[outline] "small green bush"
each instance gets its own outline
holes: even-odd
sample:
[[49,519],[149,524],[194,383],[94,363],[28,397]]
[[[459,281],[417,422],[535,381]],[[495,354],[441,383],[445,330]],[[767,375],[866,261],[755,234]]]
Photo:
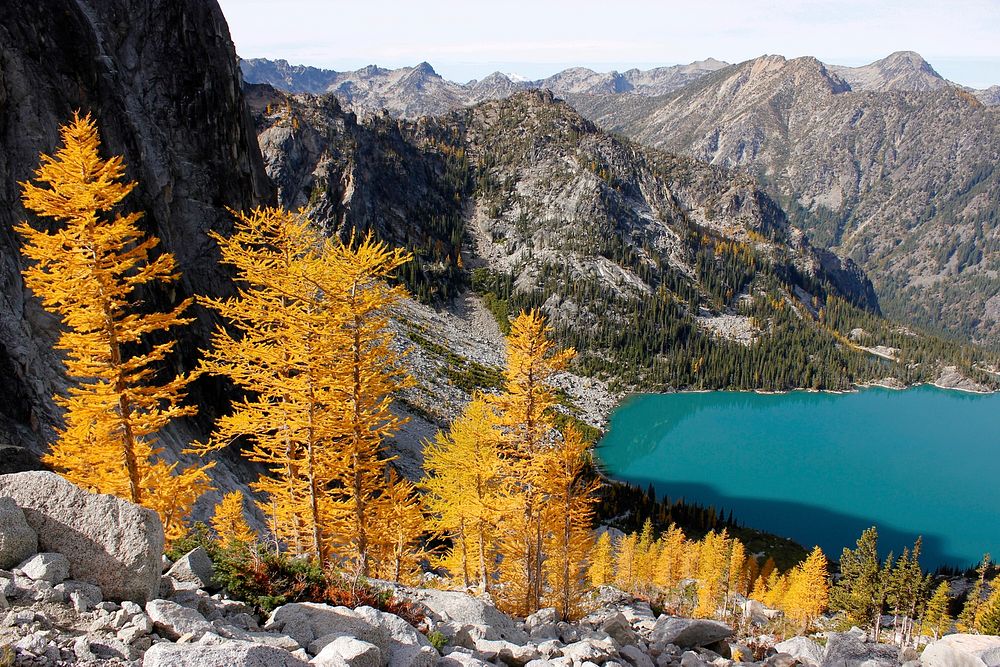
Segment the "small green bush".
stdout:
[[427,636],[427,638],[433,647],[441,654],[448,641],[448,639],[444,634],[439,631],[432,631]]
[[225,549],[214,539],[209,528],[203,524],[195,524],[187,535],[173,544],[167,554],[173,561],[198,546],[204,548],[212,560],[215,568],[214,582],[226,590],[231,597],[245,602],[260,613],[267,614],[277,607],[291,602],[317,602],[349,607],[369,606],[399,616],[416,627],[425,621],[424,615],[410,602],[394,598],[390,591],[372,585],[363,579],[351,579],[334,570],[323,570],[314,560],[273,552],[259,544]]

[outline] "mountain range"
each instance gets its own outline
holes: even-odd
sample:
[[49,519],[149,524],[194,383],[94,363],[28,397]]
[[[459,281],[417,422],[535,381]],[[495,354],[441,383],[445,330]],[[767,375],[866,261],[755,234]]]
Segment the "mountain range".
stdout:
[[944,84],[925,63],[909,56],[878,68],[857,68],[847,73],[810,58],[765,57],[717,71],[669,95],[654,98],[568,95],[567,99],[601,126],[623,133],[641,142],[729,168],[750,170],[814,242],[852,258],[871,275],[886,314],[994,346],[1000,339],[1000,174],[995,168],[1000,154],[1000,107],[985,105],[967,91]]
[[[333,94],[356,111],[386,111],[404,118],[437,115],[485,100],[506,97],[518,91],[547,88],[558,96],[624,94],[653,97],[671,93],[731,64],[712,58],[681,65],[666,66],[645,70],[635,68],[622,72],[599,72],[583,67],[569,68],[543,79],[529,80],[499,72],[465,83],[452,82],[439,75],[429,63],[423,62],[413,67],[389,69],[372,65],[353,71],[341,71],[291,64],[282,59],[249,58],[239,61],[244,78],[248,83],[265,83],[292,93]],[[917,52],[903,51],[861,67],[827,65],[852,91],[929,91],[957,87],[968,91],[987,105],[1000,104],[1000,85],[981,90],[964,88],[943,78]]]
[[461,85],[444,80],[427,64],[392,71],[371,67],[348,73],[289,66],[285,61],[243,60],[243,77],[288,90],[330,93],[360,114],[380,110],[404,118],[438,114],[530,89],[549,89],[601,127],[630,136],[641,143],[728,168],[749,170],[815,244],[851,257],[870,274],[887,314],[944,334],[993,346],[1000,345],[1000,176],[994,168],[1000,153],[997,88],[973,92],[946,80],[915,52],[898,52],[861,68],[827,65],[815,59],[764,56],[732,66],[712,59],[681,66],[603,73],[575,67],[539,81],[516,81],[500,73]]

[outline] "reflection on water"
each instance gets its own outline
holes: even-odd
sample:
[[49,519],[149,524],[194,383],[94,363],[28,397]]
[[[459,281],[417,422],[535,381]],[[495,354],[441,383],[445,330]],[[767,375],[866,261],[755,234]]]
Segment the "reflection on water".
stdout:
[[977,395],[922,387],[903,391],[873,389],[847,394],[796,392],[772,396],[735,391],[633,396],[616,411],[597,452],[612,476],[646,485],[652,481],[660,493],[733,509],[742,522],[795,538],[808,545],[819,544],[834,558],[866,526],[878,523],[886,548],[899,549],[923,533],[928,563],[974,563],[985,550],[1000,550],[1000,508],[995,491],[1000,474],[1000,395]]

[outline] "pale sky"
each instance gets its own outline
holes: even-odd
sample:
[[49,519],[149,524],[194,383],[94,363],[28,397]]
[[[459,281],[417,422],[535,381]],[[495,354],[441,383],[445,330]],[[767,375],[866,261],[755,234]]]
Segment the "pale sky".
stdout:
[[533,79],[545,77],[569,66],[584,66],[603,71],[684,63],[711,57],[735,63],[767,53],[794,57],[810,54],[829,64],[862,65],[899,50],[919,51],[940,74],[958,83],[979,88],[1000,83],[1000,0],[672,0],[496,0],[444,0],[431,2],[378,0],[220,0],[240,57],[284,58],[292,63],[346,71],[372,64],[388,67],[410,66],[426,60],[444,77],[461,83],[500,70]]

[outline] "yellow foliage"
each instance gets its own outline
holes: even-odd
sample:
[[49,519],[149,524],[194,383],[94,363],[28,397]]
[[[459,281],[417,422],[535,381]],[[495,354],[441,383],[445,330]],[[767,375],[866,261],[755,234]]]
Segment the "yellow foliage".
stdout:
[[599,537],[593,550],[588,575],[591,585],[597,587],[612,583],[614,576],[614,552],[609,532],[605,531]]
[[643,525],[636,548],[635,561],[635,577],[640,588],[647,589],[653,584],[659,552],[659,544],[654,539],[653,529],[651,520],[647,518]]
[[426,475],[422,483],[427,492],[425,499],[428,511],[433,517],[432,526],[438,533],[451,539],[454,546],[445,556],[442,564],[454,575],[460,575],[464,586],[469,587],[475,581],[482,591],[488,590],[494,571],[497,525],[503,503],[504,464],[499,451],[500,433],[496,426],[496,416],[489,404],[478,394],[452,424],[448,434],[438,433],[433,442],[426,443],[424,454],[424,467]]
[[373,515],[371,557],[371,569],[373,576],[397,583],[418,584],[421,562],[427,555],[421,545],[421,540],[427,529],[420,498],[413,484],[397,475],[390,467],[386,487],[373,504]]
[[243,501],[243,494],[239,491],[233,491],[224,495],[220,501],[215,507],[211,525],[217,536],[221,545],[225,548],[230,548],[242,545],[249,545],[256,541],[256,535],[250,528],[245,519]]
[[790,582],[788,577],[781,574],[776,569],[771,572],[768,578],[766,586],[767,590],[764,596],[763,604],[774,609],[783,609]]
[[401,266],[413,258],[410,254],[376,241],[370,235],[357,242],[332,242],[325,253],[341,275],[341,291],[327,296],[339,303],[344,320],[340,345],[335,358],[341,379],[333,388],[338,408],[334,416],[339,422],[338,452],[339,471],[333,497],[343,513],[335,531],[349,539],[336,544],[333,550],[362,576],[369,576],[369,546],[376,536],[373,530],[388,519],[379,515],[389,509],[382,503],[369,507],[386,486],[384,469],[389,460],[382,452],[383,441],[397,432],[404,422],[390,410],[394,394],[413,383],[401,366],[399,354],[392,348],[392,333],[389,328],[391,311],[406,293],[402,286],[389,286],[386,281]]
[[924,632],[930,632],[935,639],[940,638],[952,628],[953,620],[949,614],[949,585],[948,581],[942,581],[938,586],[928,602],[922,621],[922,628]]
[[744,546],[740,540],[734,538],[731,543],[730,559],[728,570],[728,591],[743,595],[746,594],[748,572],[746,550]]
[[303,216],[275,209],[258,209],[249,214],[237,213],[234,231],[228,238],[215,234],[224,262],[234,267],[241,289],[236,297],[204,301],[230,323],[230,328],[219,327],[213,337],[213,348],[205,354],[203,365],[209,372],[228,376],[235,384],[252,393],[218,421],[211,447],[222,447],[241,437],[250,441],[245,455],[268,469],[252,486],[268,498],[261,505],[276,539],[297,554],[311,554],[324,563],[328,553],[335,510],[328,489],[339,469],[333,443],[341,434],[336,386],[343,382],[336,355],[342,351],[343,314],[327,297],[342,291],[342,278],[322,256],[323,241]]
[[212,447],[220,447],[245,436],[251,444],[247,455],[269,469],[253,486],[268,498],[261,504],[277,540],[296,553],[310,554],[325,564],[333,554],[363,575],[370,573],[369,557],[378,526],[393,521],[389,504],[376,502],[388,490],[381,441],[395,432],[402,422],[389,411],[392,393],[409,382],[390,346],[389,310],[404,293],[401,287],[389,287],[384,280],[410,256],[369,238],[347,243],[323,238],[303,215],[270,208],[237,215],[234,233],[227,238],[215,234],[225,262],[233,266],[242,287],[237,297],[224,300],[209,299],[205,302],[231,323],[231,329],[218,329],[204,367],[211,372],[226,375],[253,396],[235,405],[232,413],[220,418]]
[[587,589],[587,571],[588,557],[595,543],[590,530],[598,482],[585,479],[586,467],[589,460],[588,446],[577,429],[571,425],[566,428],[563,439],[539,454],[538,467],[542,472],[538,483],[545,500],[542,520],[545,527],[544,551],[545,555],[543,575],[547,583],[546,603],[556,608],[564,620],[578,616],[583,597]]
[[660,540],[661,544],[654,580],[655,584],[667,590],[671,590],[677,587],[685,575],[684,567],[685,563],[686,541],[683,531],[675,524],[671,524],[666,533]]
[[827,608],[829,588],[827,560],[821,549],[817,545],[805,560],[794,568],[789,575],[787,591],[779,602],[782,609],[788,617],[801,623],[806,627]]
[[621,589],[627,591],[634,590],[637,584],[636,557],[639,538],[638,533],[631,533],[621,538],[617,543],[615,566],[616,570],[615,585]]
[[703,618],[711,618],[724,601],[725,591],[724,583],[727,575],[729,542],[725,528],[721,533],[709,532],[702,541],[698,564],[698,603],[694,612],[695,616]]
[[[178,471],[177,464],[158,459],[163,450],[155,448],[156,434],[175,418],[195,414],[196,408],[182,404],[192,376],[186,373],[157,385],[157,375],[174,349],[175,341],[150,342],[156,334],[192,321],[183,314],[191,302],[187,299],[165,313],[133,313],[139,302],[135,291],[145,285],[172,283],[178,279],[174,257],[168,252],[154,253],[159,239],[144,234],[138,226],[141,213],[120,214],[116,209],[137,184],[125,181],[122,157],[101,158],[99,132],[91,117],[75,114],[72,122],[60,129],[63,145],[54,155],[43,155],[34,179],[40,184],[22,183],[24,207],[59,223],[51,234],[21,223],[16,229],[25,241],[22,252],[35,262],[23,272],[25,282],[48,309],[59,315],[65,327],[56,346],[65,353],[65,367],[73,385],[55,401],[65,409],[65,424],[44,460],[68,480],[96,492],[114,494],[158,511],[169,541],[183,533],[183,521],[198,496],[209,488],[208,465]],[[143,353],[127,353],[136,345]]]
[[553,375],[564,368],[575,353],[572,349],[559,351],[550,339],[551,329],[537,310],[520,313],[513,323],[507,341],[506,392],[489,398],[497,413],[501,436],[501,451],[506,463],[508,520],[504,522],[500,536],[503,559],[499,574],[502,584],[500,602],[508,610],[519,615],[527,615],[540,607],[545,589],[543,564],[546,533],[551,527],[545,525],[544,494],[541,487],[546,475],[539,454],[555,445],[553,422],[550,413],[557,401],[550,382]]

